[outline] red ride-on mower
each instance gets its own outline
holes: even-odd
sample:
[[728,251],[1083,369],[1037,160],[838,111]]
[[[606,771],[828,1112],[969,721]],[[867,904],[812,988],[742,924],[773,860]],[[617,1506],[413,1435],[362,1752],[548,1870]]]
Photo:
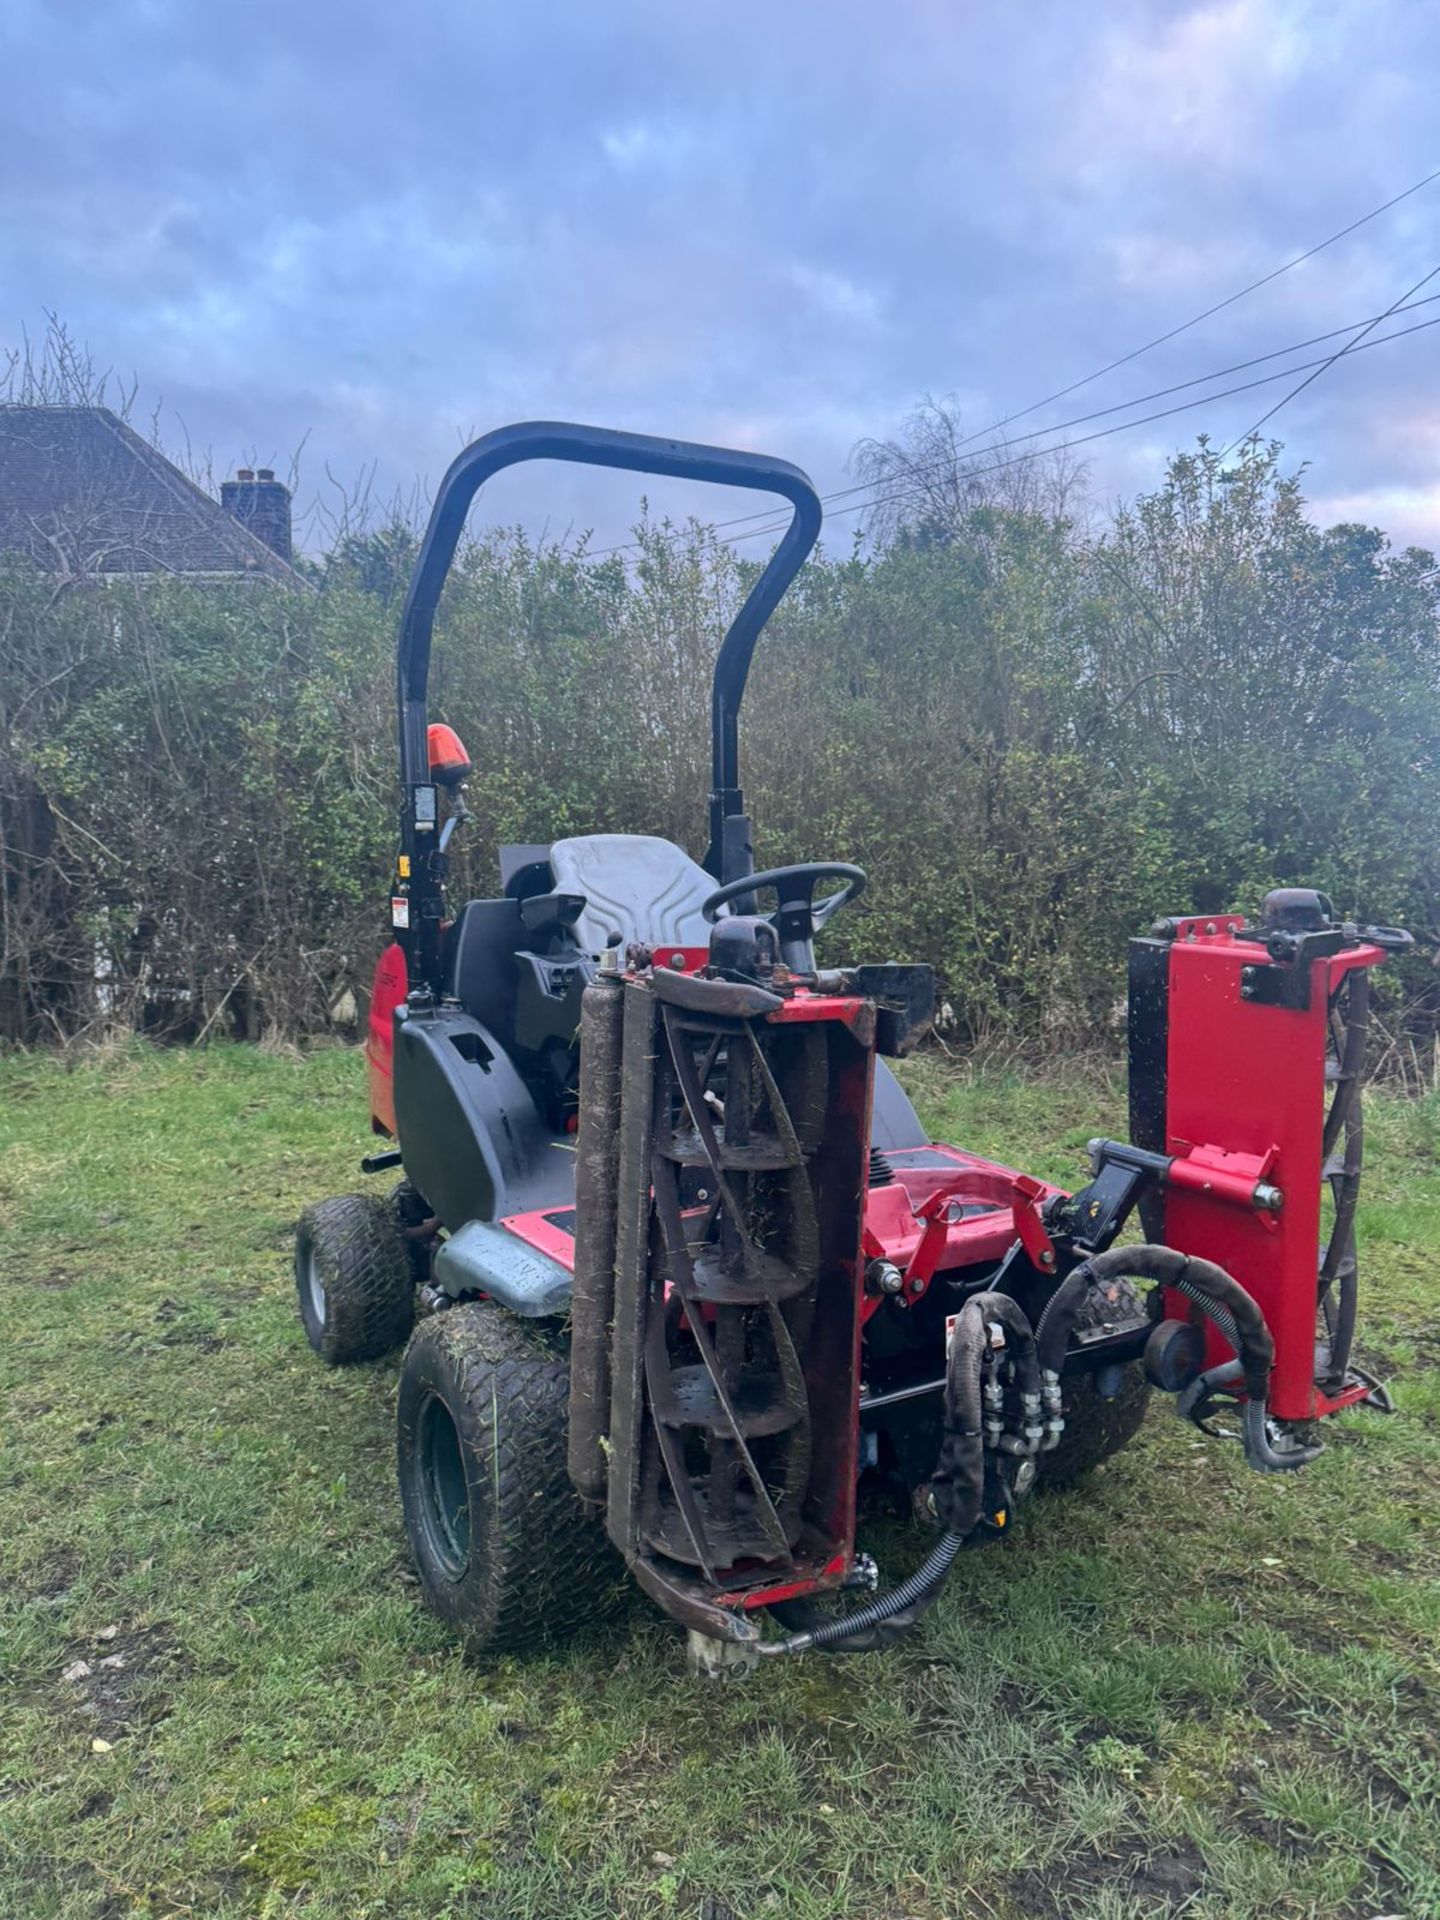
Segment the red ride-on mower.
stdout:
[[[574,1628],[595,1612],[620,1565],[689,1633],[692,1663],[710,1673],[749,1671],[762,1657],[883,1647],[932,1604],[961,1545],[1004,1528],[1037,1482],[1070,1482],[1135,1435],[1153,1384],[1203,1430],[1225,1409],[1252,1466],[1287,1472],[1315,1457],[1319,1418],[1359,1402],[1385,1407],[1384,1388],[1353,1364],[1362,1072],[1370,969],[1408,935],[1338,922],[1325,896],[1299,889],[1270,894],[1254,926],[1234,915],[1164,921],[1131,949],[1131,1142],[1092,1141],[1090,1182],[1074,1195],[928,1138],[887,1062],[924,1034],[934,1002],[929,968],[892,963],[821,969],[814,935],[866,886],[860,868],[830,860],[756,873],[738,772],[738,710],[758,634],[818,538],[821,504],[797,468],[757,456],[570,425],[530,424],[488,435],[460,456],[442,483],[403,613],[398,654],[402,828],[388,905],[394,938],[377,967],[368,1045],[373,1130],[395,1141],[361,1164],[405,1173],[389,1199],[352,1194],[310,1208],[296,1238],[300,1310],[312,1346],[332,1364],[377,1357],[407,1338],[398,1394],[400,1488],[410,1543],[427,1598],[476,1651],[514,1650]],[[714,674],[710,842],[703,865],[661,838],[600,833],[499,849],[502,895],[446,912],[444,870],[470,764],[455,733],[426,719],[432,617],[475,491],[504,466],[540,457],[772,490],[792,503],[792,523],[723,639]],[[920,1569],[887,1589],[856,1541],[857,1485],[866,1473],[890,1478],[937,1535]],[[1137,1209],[1146,1243],[1115,1244]],[[1333,1200],[1322,1252],[1322,1191]]]

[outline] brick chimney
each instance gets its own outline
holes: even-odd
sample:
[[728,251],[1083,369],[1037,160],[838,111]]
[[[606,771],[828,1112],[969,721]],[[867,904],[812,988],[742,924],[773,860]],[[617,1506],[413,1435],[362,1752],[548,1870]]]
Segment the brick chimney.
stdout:
[[222,482],[221,507],[288,564],[293,560],[290,490],[277,480],[272,469],[237,469],[235,478]]

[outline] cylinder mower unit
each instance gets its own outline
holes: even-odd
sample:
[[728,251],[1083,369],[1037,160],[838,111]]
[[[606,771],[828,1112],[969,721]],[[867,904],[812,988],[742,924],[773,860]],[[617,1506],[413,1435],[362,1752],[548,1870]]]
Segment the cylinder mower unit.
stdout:
[[[1363,1152],[1361,1093],[1370,1005],[1370,969],[1412,938],[1401,930],[1339,923],[1326,896],[1303,888],[1270,893],[1254,926],[1235,916],[1167,919],[1131,944],[1129,1036],[1132,1146],[1093,1143],[1097,1174],[1140,1184],[1142,1217],[1151,1237],[1232,1275],[1256,1304],[1274,1352],[1264,1389],[1244,1378],[1244,1353],[1231,1328],[1181,1277],[1163,1291],[1163,1314],[1147,1349],[1152,1380],[1181,1392],[1183,1410],[1202,1424],[1221,1399],[1245,1401],[1247,1453],[1257,1467],[1288,1466],[1319,1451],[1307,1425],[1359,1402],[1388,1407],[1383,1387],[1351,1363],[1357,1301],[1356,1217]],[[1322,1248],[1322,1201],[1328,1185],[1332,1206]]]
[[[671,971],[661,965],[603,980],[588,990],[582,1058],[569,1444],[581,1493],[604,1496],[607,1531],[643,1588],[708,1643],[757,1641],[743,1610],[839,1580],[851,1570],[857,1476],[861,1241],[876,1008],[860,996],[797,991],[784,998],[760,984]],[[594,1071],[583,1047],[595,1039]]]
[[[1353,1360],[1362,1075],[1370,969],[1408,935],[1339,922],[1321,894],[1272,893],[1253,927],[1236,916],[1166,920],[1130,950],[1131,1141],[1093,1141],[1091,1180],[1075,1195],[928,1137],[890,1066],[927,1028],[935,997],[930,969],[896,963],[821,970],[814,937],[866,884],[861,869],[828,861],[757,873],[739,777],[738,712],[758,634],[819,536],[820,506],[807,478],[784,461],[546,422],[491,434],[463,452],[441,484],[402,618],[398,655],[401,836],[368,1026],[372,1128],[386,1140],[361,1165],[404,1172],[389,1198],[352,1194],[307,1209],[295,1242],[299,1308],[311,1344],[330,1363],[376,1358],[408,1338],[398,1390],[399,1491],[424,1595],[478,1653],[518,1649],[586,1626],[602,1609],[619,1564],[689,1633],[692,1664],[708,1674],[744,1674],[766,1657],[884,1647],[933,1605],[962,1546],[1003,1533],[1035,1485],[1065,1486],[1134,1437],[1154,1386],[1206,1431],[1221,1406],[1235,1409],[1247,1459],[1268,1471],[1313,1459],[1320,1417],[1385,1393]],[[473,493],[508,464],[551,457],[781,493],[794,517],[720,645],[712,692],[711,834],[704,864],[656,836],[598,833],[499,848],[500,894],[449,908],[445,873],[471,761],[457,734],[426,716],[431,626]],[[893,1495],[930,1535],[915,1571],[886,1588],[856,1538],[862,1484]],[[1145,1244],[1115,1244],[1138,1207]]]

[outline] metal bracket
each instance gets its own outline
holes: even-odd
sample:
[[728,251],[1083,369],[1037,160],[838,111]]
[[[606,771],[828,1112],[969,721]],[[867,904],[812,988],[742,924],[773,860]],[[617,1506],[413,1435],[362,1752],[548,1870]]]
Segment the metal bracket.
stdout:
[[1268,963],[1245,964],[1240,971],[1240,998],[1260,1005],[1275,1006],[1297,1011],[1307,1011],[1311,1003],[1313,966],[1316,961],[1333,956],[1353,944],[1342,928],[1300,933],[1283,932],[1271,934],[1266,942]]

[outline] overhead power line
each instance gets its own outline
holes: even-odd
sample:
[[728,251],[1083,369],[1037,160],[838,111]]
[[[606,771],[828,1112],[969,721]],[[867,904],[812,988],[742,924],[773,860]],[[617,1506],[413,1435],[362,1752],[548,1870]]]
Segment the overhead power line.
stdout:
[[[1048,396],[1038,400],[962,437],[956,444],[957,448],[1002,430],[1007,425],[1086,386],[1173,339],[1267,285],[1342,240],[1440,178],[1439,167],[1305,251],[1152,340],[1132,350]],[[769,519],[767,509],[714,523],[715,531]],[[867,490],[873,483],[864,483],[820,496],[823,505]],[[630,540],[597,551],[592,558],[608,557],[612,553],[634,550],[636,543]],[[1333,335],[1321,335],[1280,352],[1297,350]],[[1133,405],[1145,404],[1153,395],[1134,400]]]
[[[1002,445],[1009,447],[1137,407],[1196,386],[1200,386],[1265,363],[1355,332],[1356,328],[1376,325],[1380,320],[1430,305],[1440,298],[1440,294],[1401,304],[1371,319],[1353,322],[1207,373],[1071,419],[1058,425],[1039,428],[1006,438]],[[873,490],[878,483],[872,481],[832,492],[822,497],[825,504]],[[715,530],[759,520],[771,521],[775,515],[769,510],[715,523]],[[912,470],[915,475],[943,470],[948,461],[922,463]],[[1272,378],[1283,378],[1285,374],[1302,370],[1299,366],[1280,370]],[[1403,337],[1400,332],[1383,338]]]
[[1263,426],[1273,418],[1302,391],[1320,377],[1340,359],[1360,350],[1367,337],[1380,322],[1401,310],[1423,286],[1440,274],[1440,265],[1436,265],[1409,290],[1398,297],[1384,313],[1365,323],[1353,339],[1324,360],[1262,416],[1247,432],[1225,449],[1227,455],[1238,446],[1255,437]]
[[1198,325],[1277,279],[1353,233],[1440,178],[1439,167],[1399,193],[1300,254],[1184,322],[1043,399],[1007,416],[990,427],[979,430],[981,435],[996,431],[1038,409],[1061,399]]
[[[1249,391],[1288,377],[1301,368],[1291,366],[1253,380],[1185,401],[1176,406],[1163,409],[1112,425],[1064,443],[1066,448],[1081,446],[1154,422],[1203,405]],[[835,510],[828,518],[833,519],[874,507],[920,497],[924,489],[909,485]],[[1363,352],[1440,325],[1439,316],[1375,339],[1353,343],[1345,352]],[[967,476],[978,478],[1033,459],[1040,449],[1013,455],[989,465],[966,468]],[[724,543],[734,545],[747,540],[782,532],[789,524],[788,519],[781,518],[747,532],[725,536]],[[1307,364],[1316,370],[1315,377],[1341,355],[1337,354]],[[1064,432],[1064,425],[1047,431]],[[1138,400],[1128,403],[1133,406],[1144,403]]]
[[[1125,412],[1195,386],[1209,386],[1212,382],[1274,358],[1286,357],[1344,333],[1353,333],[1356,326],[1372,326],[1383,319],[1419,309],[1440,300],[1439,294],[1415,301],[1406,300],[1370,322],[1353,323],[1212,372],[1061,423],[1018,436],[1007,445],[1049,434],[1063,434],[1076,426],[1120,412]],[[1286,367],[1258,379],[1197,397],[1180,405],[1121,422],[1100,431],[1062,444],[1067,447],[1083,445],[1190,409],[1268,384],[1309,368],[1314,370],[1314,378],[1339,356],[1335,355]],[[833,519],[874,506],[922,496],[923,488],[909,483],[890,493],[877,492],[875,482],[868,487],[845,490],[849,493],[862,491],[876,495],[835,510],[827,517]],[[710,531],[721,534],[724,528],[759,519],[765,522],[744,533],[724,535],[725,545],[780,532],[789,524],[788,518],[751,515],[712,524]],[[1353,341],[1347,351],[1368,351],[1440,324],[1438,317],[1363,342]],[[1048,449],[1032,449],[988,464],[964,467],[967,476],[977,478],[1020,464],[1035,457]],[[636,547],[633,541],[590,552],[586,557],[595,561]],[[830,500],[845,497],[843,493],[824,497]]]

